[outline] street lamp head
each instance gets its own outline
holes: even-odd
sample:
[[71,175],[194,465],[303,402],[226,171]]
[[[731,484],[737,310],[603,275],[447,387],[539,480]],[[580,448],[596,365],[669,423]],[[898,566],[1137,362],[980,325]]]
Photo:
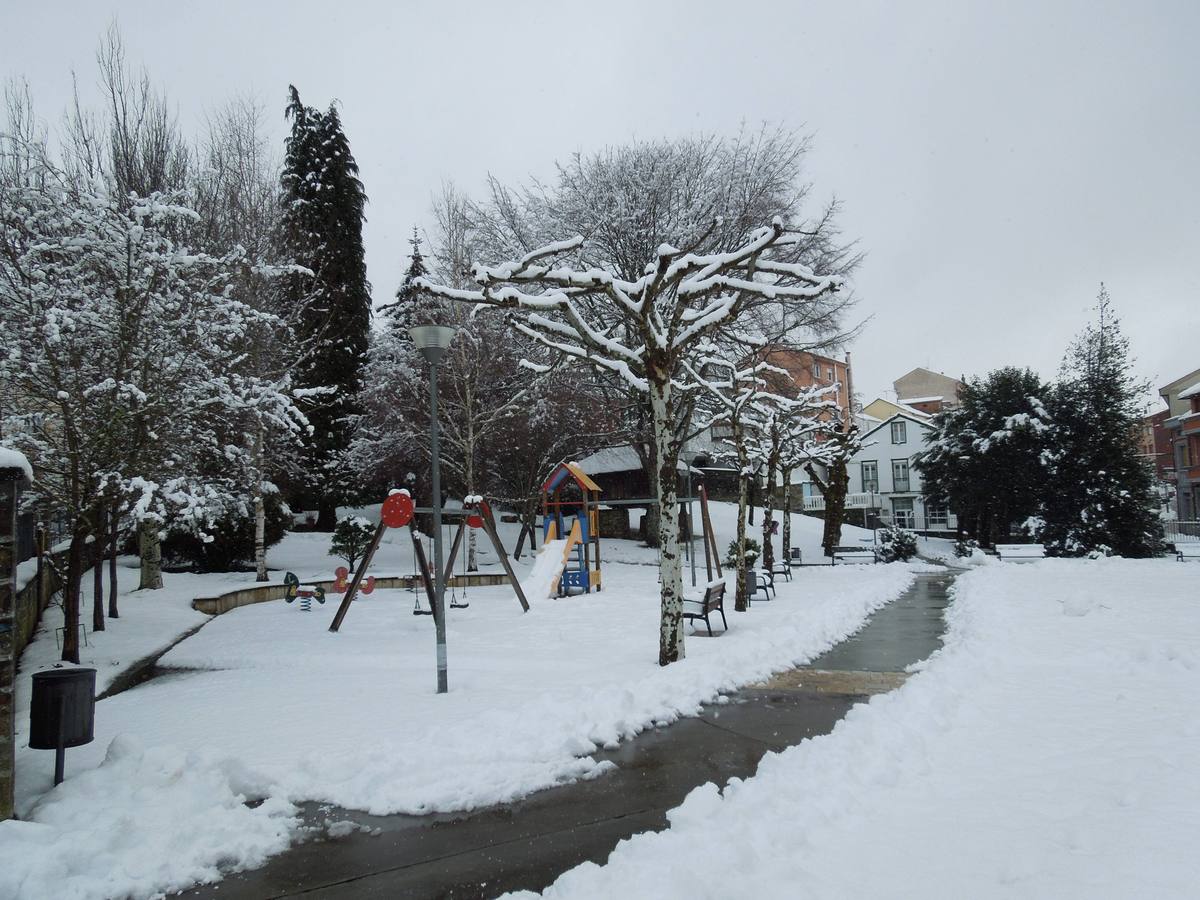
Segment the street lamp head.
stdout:
[[428,362],[432,365],[437,364],[450,344],[455,334],[455,329],[449,326],[431,325],[420,325],[409,329],[414,344]]

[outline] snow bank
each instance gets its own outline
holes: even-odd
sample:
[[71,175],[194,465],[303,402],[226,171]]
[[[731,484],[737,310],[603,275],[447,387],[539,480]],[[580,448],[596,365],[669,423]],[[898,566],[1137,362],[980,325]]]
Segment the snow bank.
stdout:
[[839,897],[1106,898],[1195,896],[1195,848],[1200,841],[1200,706],[1200,616],[1195,573],[1168,561],[1053,560],[1025,566],[989,566],[960,576],[945,646],[900,690],[858,706],[828,735],[764,758],[754,779],[700,787],[669,815],[670,829],[621,842],[604,867],[588,863],[568,872],[544,893],[549,897]]
[[[857,629],[869,613],[900,593],[914,577],[904,565],[804,569],[792,584],[780,584],[778,599],[740,615],[729,611],[730,633],[719,638],[689,638],[687,659],[667,668],[657,666],[658,595],[652,568],[609,566],[603,593],[538,602],[524,615],[508,587],[471,589],[469,609],[451,611],[448,621],[450,694],[436,695],[433,622],[411,614],[412,598],[406,591],[378,590],[354,606],[338,634],[328,632],[330,609],[306,613],[280,602],[245,606],[217,618],[164,656],[159,665],[180,670],[98,703],[95,743],[69,751],[68,780],[27,811],[33,821],[6,826],[0,896],[96,897],[170,890],[195,879],[216,878],[216,866],[247,867],[287,845],[295,801],[318,800],[379,814],[466,810],[513,800],[558,783],[602,775],[610,765],[593,759],[594,750],[695,712],[722,693],[818,654]],[[54,754],[17,748],[20,778],[47,791]],[[44,892],[53,872],[70,872],[70,891]],[[241,794],[273,798],[255,810],[241,806]],[[137,751],[124,734],[153,750]]]
[[101,766],[73,777],[47,795],[33,811],[33,821],[0,822],[0,896],[38,898],[148,897],[221,878],[221,872],[259,866],[267,857],[286,848],[298,823],[295,808],[283,800],[269,799],[252,809],[245,804],[248,783],[252,780],[237,762],[162,747],[145,750],[133,737],[113,739]]

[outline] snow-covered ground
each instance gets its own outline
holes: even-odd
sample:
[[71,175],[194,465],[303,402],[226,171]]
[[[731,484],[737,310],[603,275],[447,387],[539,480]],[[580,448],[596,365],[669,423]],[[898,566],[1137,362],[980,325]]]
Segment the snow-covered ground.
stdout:
[[[759,603],[746,615],[729,612],[729,635],[688,639],[686,661],[663,669],[657,666],[657,584],[653,550],[613,540],[605,544],[631,563],[606,563],[604,592],[559,600],[531,597],[532,611],[525,615],[509,587],[471,588],[469,608],[450,612],[448,635],[451,694],[435,696],[433,622],[411,614],[413,594],[381,589],[355,603],[338,634],[328,632],[334,602],[305,613],[282,602],[255,604],[215,618],[164,656],[159,665],[176,671],[97,704],[96,742],[68,752],[68,780],[51,790],[53,754],[18,747],[19,804],[26,821],[0,824],[0,896],[89,897],[166,891],[217,877],[218,870],[252,866],[296,837],[295,801],[313,799],[381,813],[468,809],[515,798],[566,780],[603,775],[605,768],[588,755],[651,726],[691,714],[723,692],[810,658],[856,630],[871,611],[899,594],[914,578],[906,565],[802,569],[772,603]],[[228,590],[253,579],[246,573],[211,576],[168,575],[166,590],[125,594],[122,614],[82,655],[101,669],[103,683],[134,660],[162,648],[204,619],[187,607],[191,597]],[[329,535],[292,534],[269,554],[272,568],[294,570],[304,581],[330,573],[338,561],[325,555]],[[22,682],[55,657],[52,615],[22,664]],[[374,572],[411,571],[411,545],[399,532],[382,550]],[[816,556],[820,521],[796,517],[796,542]],[[732,510],[714,504],[720,545],[732,535]],[[528,555],[517,568],[520,577],[534,565]],[[244,798],[267,799],[252,809]]]
[[544,895],[557,898],[632,896],[674,897],[1101,898],[1184,898],[1198,893],[1200,824],[1200,566],[1165,561],[1108,559],[989,565],[958,577],[945,646],[901,689],[855,708],[831,733],[765,758],[753,779],[697,788],[670,816],[669,830],[639,835],[619,845],[605,866],[586,864],[562,876]]

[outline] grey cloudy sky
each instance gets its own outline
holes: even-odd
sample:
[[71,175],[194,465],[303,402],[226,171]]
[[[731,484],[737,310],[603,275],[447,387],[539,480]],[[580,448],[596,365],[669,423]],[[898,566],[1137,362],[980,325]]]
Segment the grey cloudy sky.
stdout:
[[131,60],[145,63],[190,130],[227,97],[250,90],[281,112],[290,81],[311,106],[337,99],[370,199],[366,232],[369,271],[377,303],[391,296],[402,274],[410,227],[426,223],[431,194],[445,178],[475,192],[488,171],[510,181],[550,171],[554,160],[631,138],[734,131],[743,123],[777,122],[816,134],[808,169],[818,200],[835,193],[846,203],[843,224],[869,254],[855,285],[869,327],[853,348],[857,389],[871,397],[918,364],[958,376],[1016,363],[1052,376],[1068,340],[1083,325],[1102,279],[1110,288],[1145,377],[1160,385],[1200,366],[1200,103],[1199,4],[1195,2],[915,3],[716,2],[310,2],[4,2],[0,35],[0,74],[28,77],[42,116],[54,124],[69,95],[72,66],[90,91],[95,81],[94,52],[103,29],[117,16]]

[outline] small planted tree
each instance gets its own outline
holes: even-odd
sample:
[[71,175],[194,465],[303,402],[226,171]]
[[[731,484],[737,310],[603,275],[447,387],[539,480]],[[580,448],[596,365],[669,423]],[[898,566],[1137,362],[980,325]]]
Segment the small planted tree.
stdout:
[[341,519],[334,528],[329,555],[344,559],[352,572],[355,568],[355,564],[362,558],[373,538],[375,529],[366,519],[356,516],[348,516]]
[[[842,525],[845,517],[845,506],[849,483],[848,462],[863,446],[857,425],[852,422],[847,426],[839,420],[832,423],[820,440],[811,441],[808,445],[807,455],[811,461],[805,464],[805,469],[825,499],[825,514],[822,545],[825,555],[832,556],[834,549],[840,542]],[[826,470],[823,478],[814,464],[822,464]]]

